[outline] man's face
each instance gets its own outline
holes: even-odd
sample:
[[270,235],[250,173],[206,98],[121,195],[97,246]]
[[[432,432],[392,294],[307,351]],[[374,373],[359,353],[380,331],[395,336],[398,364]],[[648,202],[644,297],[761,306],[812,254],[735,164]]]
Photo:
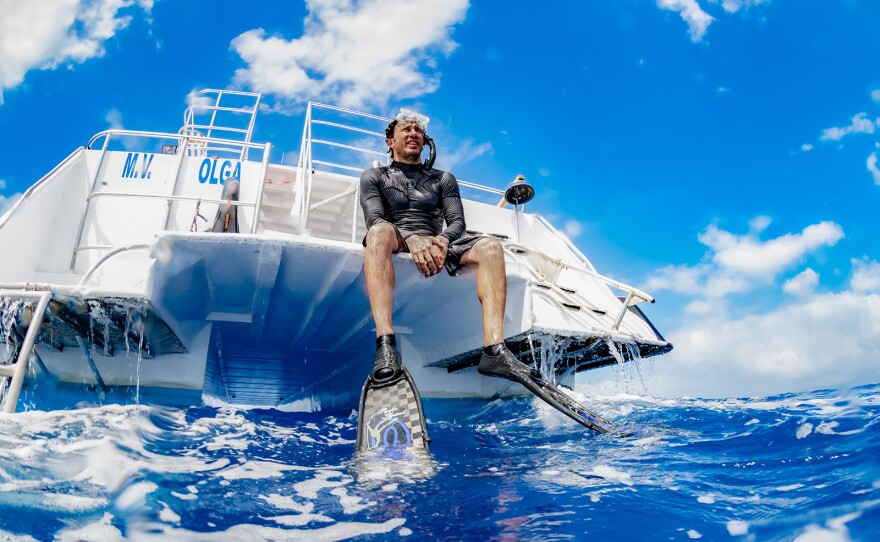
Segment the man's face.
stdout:
[[385,140],[391,149],[395,160],[406,163],[418,163],[424,144],[424,134],[418,124],[414,122],[403,124],[399,123],[395,126],[393,138]]

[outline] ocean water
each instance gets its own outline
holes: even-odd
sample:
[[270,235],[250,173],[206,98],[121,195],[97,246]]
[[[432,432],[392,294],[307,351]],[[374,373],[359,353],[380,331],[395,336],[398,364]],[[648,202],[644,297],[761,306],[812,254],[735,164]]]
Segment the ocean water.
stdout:
[[0,540],[209,540],[213,541],[452,540],[542,541],[563,540],[788,540],[813,541],[880,540],[880,384],[858,388],[737,400],[661,399],[633,395],[581,398],[605,417],[642,428],[638,437],[623,438],[591,433],[528,397],[498,401],[431,401],[426,407],[432,439],[431,456],[405,463],[353,457],[357,421],[351,416],[203,407],[179,408],[81,403],[78,410],[0,414]]

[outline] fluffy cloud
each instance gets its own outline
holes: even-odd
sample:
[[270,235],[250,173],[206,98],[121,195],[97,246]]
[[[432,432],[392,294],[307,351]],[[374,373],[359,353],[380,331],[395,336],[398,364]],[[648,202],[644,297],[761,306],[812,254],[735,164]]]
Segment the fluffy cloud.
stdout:
[[[4,89],[14,88],[22,82],[26,73],[33,69],[53,69],[64,63],[79,63],[104,54],[103,43],[129,24],[132,16],[122,14],[135,4],[135,0],[42,0],[38,2],[27,2],[16,0],[0,0],[0,69],[0,104],[3,103],[2,93]],[[138,0],[138,4],[147,12],[152,8],[153,0]]]
[[723,9],[729,13],[734,13],[739,11],[742,7],[748,8],[752,6],[764,3],[770,0],[723,0],[721,1]]
[[878,156],[877,152],[873,152],[868,158],[866,162],[867,169],[871,172],[876,185],[880,185],[880,168],[877,167]]
[[282,110],[286,104],[316,98],[355,108],[370,104],[382,106],[390,99],[410,98],[433,92],[439,84],[439,74],[436,70],[436,55],[450,55],[456,46],[451,37],[453,26],[464,19],[469,0],[450,0],[442,2],[414,2],[406,0],[308,0],[310,15],[305,19],[304,36],[291,40],[267,35],[262,28],[244,32],[232,41],[231,47],[247,64],[235,73],[235,83],[261,92],[275,94]]
[[[469,138],[461,141],[455,141],[452,150],[441,152],[438,148],[438,154],[437,167],[448,171],[454,170],[456,166],[470,161],[485,154],[492,154],[494,151],[492,144],[488,142],[478,144],[472,139]],[[444,136],[448,139],[451,136]]]
[[19,200],[23,193],[16,193],[9,196],[5,196],[0,193],[0,218]]
[[701,41],[708,27],[714,19],[702,9],[696,0],[657,0],[657,4],[661,9],[679,12],[680,16],[688,25],[690,34],[692,41],[697,42]]
[[757,237],[769,224],[769,217],[758,217],[751,222],[751,230],[748,234],[739,236],[711,225],[697,237],[709,249],[703,262],[695,265],[667,266],[657,270],[644,286],[649,290],[664,290],[711,299],[717,299],[733,293],[742,293],[771,282],[777,275],[803,260],[806,255],[823,247],[835,245],[844,235],[842,228],[833,222],[824,222],[806,227],[800,233],[788,234],[763,242]]
[[844,236],[842,228],[833,222],[823,222],[806,227],[800,234],[787,234],[765,242],[760,241],[753,234],[738,236],[719,229],[713,225],[698,237],[700,241],[714,251],[713,260],[723,269],[746,275],[772,277],[802,259],[804,255],[824,246],[832,246]]
[[661,396],[731,397],[769,395],[779,393],[830,388],[843,388],[880,381],[880,319],[880,296],[845,292],[817,296],[781,308],[770,313],[721,322],[695,318],[689,325],[666,335],[675,345],[675,351],[653,363],[654,378],[649,382],[649,393]]
[[866,112],[861,112],[852,117],[850,125],[843,127],[835,127],[824,129],[819,140],[826,141],[837,141],[850,134],[861,133],[873,134],[877,126],[880,126],[880,118],[874,120],[868,119]]
[[874,261],[870,261],[865,258],[859,260],[855,259],[851,260],[853,267],[853,273],[850,283],[852,290],[862,293],[880,293],[880,262]]
[[789,294],[802,297],[813,294],[816,286],[818,285],[819,275],[813,269],[808,268],[791,279],[785,282],[782,287],[783,291]]
[[[711,226],[698,237],[709,249],[701,264],[669,266],[658,271],[650,282],[654,289],[664,288],[695,297],[684,309],[690,317],[677,329],[666,332],[666,337],[676,346],[673,352],[652,362],[652,375],[648,387],[649,394],[659,396],[729,397],[756,396],[830,388],[846,388],[880,381],[880,296],[880,263],[869,258],[853,259],[849,289],[837,293],[815,294],[819,274],[808,268],[784,283],[781,289],[795,296],[763,314],[729,315],[727,294],[749,289],[773,278],[819,248],[833,245],[844,236],[842,229],[834,223],[823,222],[806,227],[799,233],[787,234],[764,242],[756,238],[769,224],[769,218],[758,217],[751,221],[749,235],[737,236]],[[605,391],[617,389],[620,383],[606,380],[599,387]]]
[[[692,41],[700,42],[704,36],[709,26],[716,19],[705,11],[698,0],[657,0],[657,6],[665,10],[678,12],[682,18],[687,24]],[[702,5],[715,5],[720,4],[726,14],[738,13],[741,9],[746,9],[769,2],[771,0],[702,0]],[[719,87],[719,93],[727,91],[723,87]],[[642,59],[639,64],[644,64]]]
[[565,234],[568,238],[573,240],[580,236],[583,232],[583,227],[581,223],[575,220],[567,220],[564,224],[563,230]]

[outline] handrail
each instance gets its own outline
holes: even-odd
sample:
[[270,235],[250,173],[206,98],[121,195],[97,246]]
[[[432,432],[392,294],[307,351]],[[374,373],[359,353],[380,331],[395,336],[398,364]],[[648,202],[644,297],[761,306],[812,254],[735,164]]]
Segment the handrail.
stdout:
[[63,160],[33,185],[25,191],[11,208],[7,212],[0,216],[0,229],[9,220],[23,202],[29,198],[40,188],[49,181],[56,172],[73,160],[76,155],[85,149],[81,147],[74,151]]
[[255,143],[203,136],[184,136],[180,134],[174,134],[166,132],[138,131],[133,131],[121,129],[109,129],[96,133],[90,140],[86,148],[91,150],[94,143],[100,138],[104,136],[123,135],[127,137],[136,137],[179,140],[185,137],[192,141],[212,142],[249,148],[264,148],[269,144],[263,143]]
[[[92,145],[101,138],[104,138],[100,157],[92,181],[92,185],[86,198],[86,204],[81,218],[74,249],[71,254],[70,271],[75,270],[77,255],[80,249],[91,200],[100,196],[126,197],[164,199],[168,203],[162,227],[167,229],[170,212],[170,206],[173,201],[204,201],[221,204],[227,200],[210,200],[188,196],[179,196],[175,195],[184,157],[190,144],[196,142],[204,143],[206,148],[208,143],[231,145],[242,149],[241,157],[247,156],[245,150],[253,148],[262,149],[261,178],[265,178],[268,168],[268,158],[272,147],[270,143],[257,143],[199,136],[174,134],[163,132],[135,131],[111,129],[100,132],[91,138],[87,147],[91,149]],[[141,194],[106,192],[95,192],[110,141],[115,136],[166,139],[172,139],[183,143],[183,148],[178,150],[178,156],[171,190],[173,194],[165,195]],[[237,201],[228,203],[239,206],[255,208],[250,233],[256,233],[259,220],[259,213],[262,203],[264,184],[260,183],[254,203]]]
[[534,212],[532,215],[536,220],[556,237],[562,240],[566,246],[585,266],[588,269],[595,273],[595,269],[592,265],[589,260],[570,240],[567,236],[563,235],[542,216]]
[[37,306],[34,311],[23,342],[14,363],[8,365],[0,366],[0,376],[11,378],[4,408],[4,413],[13,413],[16,409],[20,392],[28,366],[31,352],[34,347],[39,330],[42,324],[48,303],[53,294],[50,290],[40,293],[30,292],[6,291],[0,290],[0,296],[7,296],[21,298],[39,298]]
[[123,252],[133,250],[149,250],[151,245],[145,244],[134,244],[126,246],[120,247],[113,250],[99,259],[96,263],[91,266],[83,276],[78,284],[80,286],[84,285],[96,270],[104,263],[112,257]]
[[[328,168],[358,173],[364,171],[365,164],[350,165],[330,160],[315,159],[313,147],[314,144],[348,150],[371,156],[387,157],[387,149],[377,150],[360,145],[355,145],[340,141],[313,137],[312,125],[321,125],[378,138],[384,141],[385,137],[384,131],[375,131],[344,123],[315,118],[315,108],[343,113],[386,123],[393,120],[389,118],[316,102],[308,102],[306,110],[299,157],[297,165],[297,183],[295,188],[296,200],[291,210],[291,218],[299,221],[301,229],[305,230],[312,210],[351,194],[351,190],[317,203],[312,204],[312,188],[316,172],[315,166],[319,165]],[[504,195],[503,190],[458,179],[459,186],[474,189],[496,195]],[[352,224],[352,242],[356,241],[357,222],[356,218],[358,201],[356,196]],[[357,186],[354,191],[359,194]]]
[[[256,115],[259,109],[262,94],[253,92],[216,89],[203,89],[197,93],[203,97],[215,96],[213,105],[197,104],[190,105],[184,112],[184,129],[193,129],[197,128],[206,129],[207,137],[211,138],[213,131],[244,133],[244,143],[250,143],[252,136]],[[228,126],[217,126],[216,121],[218,112],[225,112],[246,114],[250,117],[246,128],[236,128]],[[242,96],[254,99],[253,106],[237,107],[228,107],[220,106],[224,96]],[[209,124],[195,124],[196,110],[203,110],[211,113]],[[239,160],[246,160],[248,156],[248,147],[242,147],[239,156]],[[213,149],[225,152],[235,152],[229,149]]]
[[86,197],[87,201],[99,197],[107,196],[140,198],[151,199],[161,199],[169,201],[200,201],[203,203],[211,203],[224,204],[229,203],[232,205],[244,207],[256,207],[256,203],[222,199],[211,199],[192,196],[176,196],[156,194],[136,194],[121,192],[97,192]]
[[581,272],[599,280],[609,285],[624,291],[633,293],[633,296],[647,302],[654,303],[655,299],[650,295],[639,289],[607,277],[585,267],[563,261],[561,258],[554,258],[547,254],[539,250],[518,243],[510,242],[505,242],[505,248],[522,250],[522,253],[517,253],[512,250],[509,251],[519,257],[530,252],[537,254],[545,259],[549,262],[563,268]]
[[568,264],[559,259],[552,258],[545,253],[517,243],[505,242],[503,245],[508,254],[521,261],[534,276],[547,280],[550,286],[558,295],[566,298],[570,301],[576,301],[578,305],[591,305],[584,296],[566,291],[556,284],[555,280],[559,276],[553,278],[547,277],[533,266],[526,258],[529,252],[537,254],[559,267],[579,271],[627,292],[627,295],[614,321],[611,326],[611,331],[619,332],[619,328],[629,307],[644,301],[655,302],[654,298],[638,289],[591,271],[585,268]]

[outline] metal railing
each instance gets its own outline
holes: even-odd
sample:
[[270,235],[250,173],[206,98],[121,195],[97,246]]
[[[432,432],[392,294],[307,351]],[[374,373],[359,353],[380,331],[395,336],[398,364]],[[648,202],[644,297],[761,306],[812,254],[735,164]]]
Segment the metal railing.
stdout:
[[11,380],[5,393],[5,401],[4,412],[9,413],[15,412],[24,378],[27,371],[31,354],[49,302],[52,296],[52,291],[36,292],[31,292],[12,290],[0,290],[0,298],[7,297],[19,299],[37,299],[37,305],[33,312],[22,344],[18,351],[14,361],[10,364],[0,365],[0,377]]
[[[100,156],[95,170],[78,229],[75,247],[71,254],[70,272],[74,271],[78,253],[85,250],[115,250],[118,246],[90,245],[82,245],[82,239],[92,200],[98,197],[116,197],[166,200],[167,204],[163,221],[162,232],[169,227],[172,201],[184,201],[218,203],[226,203],[241,207],[251,207],[255,209],[250,233],[256,233],[258,225],[264,187],[262,182],[259,183],[254,202],[218,200],[209,200],[201,197],[176,195],[182,171],[183,160],[187,155],[187,149],[192,142],[202,143],[205,148],[211,143],[241,148],[243,157],[246,149],[262,149],[262,160],[259,180],[265,179],[268,171],[271,143],[262,144],[224,139],[182,135],[159,132],[119,130],[115,129],[100,132],[91,138],[87,147],[90,151],[97,141],[104,138]],[[137,194],[121,192],[96,192],[103,170],[110,140],[115,136],[129,138],[149,138],[163,140],[176,140],[181,144],[176,153],[177,158],[170,195],[145,194]]]
[[[589,305],[585,297],[573,292],[567,291],[559,286],[557,282],[563,270],[570,270],[578,272],[600,281],[608,286],[612,286],[627,293],[610,329],[617,332],[629,307],[642,302],[654,303],[655,299],[644,291],[597,273],[592,269],[576,263],[565,262],[560,258],[555,258],[537,249],[516,243],[507,242],[503,245],[508,253],[527,267],[534,276],[545,281],[558,295],[571,301],[577,301],[576,305]],[[551,277],[542,272],[528,261],[528,254],[535,254],[553,267],[554,272]]]
[[[224,144],[224,139],[228,140],[239,134],[243,135],[240,142],[249,143],[252,137],[256,116],[262,95],[258,93],[239,91],[206,89],[197,93],[196,101],[214,99],[214,104],[193,103],[184,112],[184,123],[178,134],[186,136],[197,136],[201,134],[215,146],[207,145],[199,151],[207,153],[212,152],[230,153],[239,152],[239,160],[247,160],[248,154],[248,147],[241,148],[216,146]],[[246,116],[247,120],[242,127],[226,126],[217,123],[217,113],[223,113],[227,116]],[[224,97],[239,97],[251,103],[247,106],[241,107],[221,106]],[[210,114],[210,119],[205,123],[195,123],[198,118]],[[226,138],[216,138],[212,132],[228,134]]]
[[[330,203],[353,195],[351,242],[357,242],[357,216],[359,205],[359,184],[355,183],[354,187],[316,203],[311,203],[312,193],[317,166],[323,166],[329,174],[337,171],[361,173],[378,157],[385,159],[385,163],[390,163],[390,156],[386,149],[384,128],[393,119],[380,116],[316,102],[309,102],[307,106],[297,170],[297,179],[295,189],[297,198],[291,211],[291,220],[298,220],[301,230],[305,230],[311,211]],[[341,131],[349,135],[363,135],[376,140],[375,146],[366,147],[356,144],[313,137],[313,125],[324,126]],[[314,158],[314,144],[321,146],[352,151],[358,157],[357,161],[342,163],[336,161]],[[358,121],[376,126],[376,130],[324,119],[315,118],[315,110],[321,110],[330,114],[353,117]],[[458,185],[497,195],[504,195],[502,190],[458,179]]]

